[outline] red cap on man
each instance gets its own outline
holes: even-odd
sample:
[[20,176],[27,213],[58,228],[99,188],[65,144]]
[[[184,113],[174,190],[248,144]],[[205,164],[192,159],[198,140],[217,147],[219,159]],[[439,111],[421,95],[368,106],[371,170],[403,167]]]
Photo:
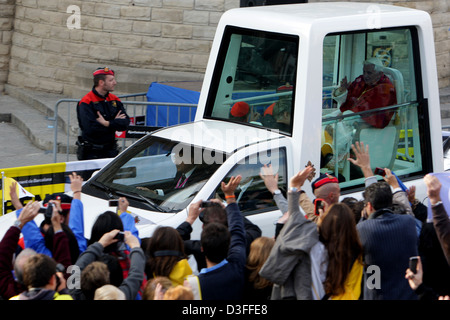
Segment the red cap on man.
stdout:
[[318,188],[319,188],[324,185],[330,183],[339,183],[338,179],[336,177],[329,174],[323,174],[323,173],[314,181],[313,181],[311,185],[313,193]]
[[100,75],[113,75],[115,74],[113,70],[108,67],[101,67],[103,68],[98,68],[93,72],[93,76]]
[[239,101],[241,102],[236,102],[231,109],[230,113],[231,113],[232,116],[237,117],[241,117],[245,116],[249,113],[250,107],[247,102]]

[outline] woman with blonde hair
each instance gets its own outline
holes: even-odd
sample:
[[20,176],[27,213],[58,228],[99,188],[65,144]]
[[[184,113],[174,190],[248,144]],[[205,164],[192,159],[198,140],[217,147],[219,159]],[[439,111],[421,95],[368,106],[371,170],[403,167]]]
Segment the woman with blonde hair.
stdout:
[[117,287],[113,285],[108,284],[102,286],[95,290],[94,299],[95,300],[126,300],[125,294],[118,288]]
[[266,300],[270,299],[273,284],[268,280],[260,276],[259,272],[268,257],[275,242],[274,238],[264,237],[258,237],[251,243],[245,271],[246,273],[245,278],[244,299],[249,300]]

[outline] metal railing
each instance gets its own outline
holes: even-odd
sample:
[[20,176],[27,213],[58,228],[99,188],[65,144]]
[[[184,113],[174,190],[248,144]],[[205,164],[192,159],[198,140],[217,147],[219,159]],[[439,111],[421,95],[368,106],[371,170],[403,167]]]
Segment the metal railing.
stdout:
[[[48,120],[53,122],[53,146],[52,150],[53,156],[53,162],[56,163],[59,146],[58,141],[58,130],[62,129],[65,135],[66,155],[66,161],[69,161],[69,154],[76,152],[75,143],[79,133],[78,121],[76,115],[76,106],[80,99],[60,99],[55,104],[53,117],[49,117]],[[146,97],[146,93],[139,93],[135,94],[118,96],[121,100],[128,115],[135,118],[139,116],[143,116],[147,119],[148,106],[153,106],[155,109],[155,119],[151,119],[158,125],[159,121],[158,116],[160,107],[178,107],[177,118],[175,121],[176,124],[181,123],[181,108],[189,107],[189,119],[192,119],[193,108],[197,108],[197,104],[183,103],[153,102],[145,101]],[[167,108],[166,122],[165,127],[174,122],[173,118],[170,118],[169,108]],[[123,150],[127,147],[127,141],[137,140],[134,138],[121,138]],[[68,114],[61,115],[63,106]],[[134,99],[132,100],[123,100],[125,99]],[[73,150],[71,153],[71,146]],[[74,126],[72,122],[76,124]]]

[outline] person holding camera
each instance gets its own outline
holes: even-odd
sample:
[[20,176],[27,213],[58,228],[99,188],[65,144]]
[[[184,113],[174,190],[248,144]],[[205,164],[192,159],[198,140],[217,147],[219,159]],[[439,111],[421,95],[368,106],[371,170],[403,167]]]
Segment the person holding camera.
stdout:
[[[203,224],[203,228],[208,224],[212,222],[218,222],[228,227],[226,206],[218,199],[211,199],[208,201],[199,201],[190,205],[187,219],[176,228],[176,229],[180,234],[184,242],[184,250],[187,255],[193,255],[196,261],[198,270],[206,267],[206,262],[204,254],[201,248],[201,244],[200,240],[191,240],[190,235],[192,231],[192,226],[198,217]],[[255,224],[245,217],[243,216],[246,241],[246,250],[247,256],[250,251],[250,246],[253,241],[254,240],[262,235],[261,229]]]
[[7,299],[17,295],[26,290],[26,288],[23,283],[23,265],[31,256],[36,254],[35,250],[28,248],[24,249],[14,258],[15,253],[18,248],[18,244],[22,228],[36,217],[39,212],[40,205],[36,202],[29,202],[21,211],[17,219],[12,226],[8,229],[0,243],[0,252],[2,253],[0,256],[0,297]]
[[[73,195],[73,198],[70,210],[70,218],[68,223],[70,228],[73,232],[78,244],[80,254],[86,250],[88,242],[84,235],[84,207],[81,198],[83,182],[83,178],[75,172],[72,172],[69,176],[71,183],[70,187]],[[135,225],[136,224],[135,219],[128,211],[129,201],[124,197],[120,197],[122,198],[110,200],[110,207],[116,207],[117,214],[122,221],[123,229],[132,232],[133,235],[140,240],[138,231]]]
[[[71,289],[69,293],[77,300],[90,300],[94,299],[95,290],[107,284],[113,285],[123,292],[127,300],[134,300],[137,296],[144,277],[145,255],[141,247],[138,239],[128,231],[123,232],[118,229],[114,229],[106,232],[97,240],[89,245],[85,252],[82,253],[76,263],[81,271],[80,287]],[[111,268],[115,264],[117,267],[117,260],[105,259],[105,257],[109,257],[110,248],[116,245],[122,241],[131,248],[128,255],[129,261],[129,269],[126,277],[120,277],[122,270],[119,271],[119,277],[116,276],[118,272]]]
[[296,299],[300,300],[321,299],[359,299],[361,290],[362,264],[362,249],[358,237],[352,211],[344,204],[334,204],[329,207],[317,225],[305,217],[298,204],[302,186],[313,170],[312,166],[308,166],[291,178],[288,195],[288,220],[276,239],[274,247],[259,273],[264,278],[274,283],[271,299]]
[[[65,234],[70,255],[70,262],[63,265],[67,266],[73,264],[78,257],[79,253],[78,245],[75,236],[69,226],[67,225],[70,208],[71,197],[60,193],[47,196],[43,202],[45,207],[40,207],[38,213],[45,215],[39,227],[34,220],[26,224],[22,229],[23,239],[23,247],[32,249],[39,253],[47,254],[51,257],[55,254],[54,249],[55,248],[54,241],[61,241],[56,237],[57,233],[61,232]],[[18,217],[24,206],[18,200],[13,202],[16,208],[16,216]],[[15,187],[11,188],[11,198],[18,199],[15,193]]]
[[24,284],[27,288],[27,290],[16,296],[9,299],[11,300],[74,300],[66,287],[66,281],[63,275],[64,268],[53,259],[45,254],[36,254],[28,259],[23,266],[23,280]]
[[236,198],[234,193],[241,180],[241,175],[231,177],[228,183],[222,182],[221,188],[224,193],[227,204],[226,210],[227,214],[227,226],[221,223],[213,222],[207,224],[203,229],[201,236],[201,244],[205,257],[207,267],[200,270],[198,277],[199,288],[201,293],[202,300],[231,300],[242,299],[243,295],[245,278],[245,266],[247,257],[246,252],[246,242],[243,217],[236,202]]

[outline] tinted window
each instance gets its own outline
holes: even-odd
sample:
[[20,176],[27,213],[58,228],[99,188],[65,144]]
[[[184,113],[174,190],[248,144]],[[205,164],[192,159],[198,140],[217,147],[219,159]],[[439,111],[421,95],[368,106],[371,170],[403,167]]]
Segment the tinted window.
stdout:
[[275,129],[291,135],[293,114],[294,98],[298,48],[298,37],[250,30],[227,27],[224,36],[213,75],[213,79],[208,98],[205,116]]
[[423,164],[422,151],[429,135],[418,119],[423,116],[416,84],[420,78],[419,67],[414,54],[414,45],[417,41],[414,29],[407,28],[365,32],[328,35],[324,40],[323,63],[322,145],[321,150],[321,171],[332,173],[338,177],[343,188],[363,183],[361,171],[346,159],[352,157],[351,144],[357,141],[368,143],[372,169],[378,167],[391,169],[398,175],[406,175],[422,172]]

